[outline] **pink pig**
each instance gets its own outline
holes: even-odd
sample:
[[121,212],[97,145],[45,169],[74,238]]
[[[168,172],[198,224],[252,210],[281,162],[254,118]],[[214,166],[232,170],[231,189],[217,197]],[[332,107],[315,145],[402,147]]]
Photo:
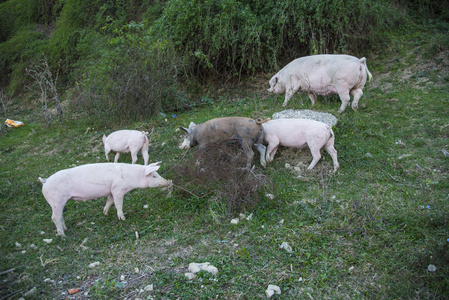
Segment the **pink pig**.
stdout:
[[87,164],[72,168],[59,171],[46,179],[37,178],[43,184],[42,191],[44,197],[52,208],[52,219],[56,226],[58,235],[65,236],[64,230],[67,229],[63,217],[63,209],[66,203],[70,199],[84,201],[95,199],[100,197],[109,196],[103,211],[106,216],[110,207],[114,204],[117,210],[117,215],[120,220],[126,220],[122,209],[123,203],[123,198],[126,193],[137,188],[144,188],[167,187],[172,185],[172,181],[164,179],[156,172],[160,167],[158,162],[146,166],[121,163],[107,163]]
[[146,133],[142,131],[132,130],[120,130],[112,133],[109,136],[103,135],[103,141],[105,150],[106,158],[109,162],[109,157],[108,155],[111,151],[116,152],[114,162],[117,163],[120,155],[120,153],[124,153],[131,152],[132,160],[132,164],[136,163],[137,159],[137,153],[140,151],[142,154],[144,161],[144,165],[148,164],[149,155],[148,154],[149,142]]
[[350,100],[350,95],[353,96],[352,109],[357,111],[359,100],[363,94],[363,89],[366,81],[372,79],[372,75],[369,71],[364,57],[360,59],[349,55],[327,54],[315,55],[298,58],[292,61],[271,78],[269,82],[270,86],[268,92],[276,94],[281,94],[285,93],[285,99],[283,106],[285,107],[293,95],[298,92],[307,92],[312,104],[316,105],[317,99],[317,95],[323,95],[338,94],[342,102],[341,106],[338,112],[342,114]]
[[264,141],[268,144],[266,154],[266,162],[272,162],[279,145],[289,147],[302,149],[308,146],[311,152],[313,159],[307,170],[311,170],[321,158],[320,150],[324,147],[332,158],[334,166],[334,173],[340,167],[337,158],[337,152],[334,147],[334,134],[330,125],[315,120],[299,119],[275,119],[261,125],[264,127]]

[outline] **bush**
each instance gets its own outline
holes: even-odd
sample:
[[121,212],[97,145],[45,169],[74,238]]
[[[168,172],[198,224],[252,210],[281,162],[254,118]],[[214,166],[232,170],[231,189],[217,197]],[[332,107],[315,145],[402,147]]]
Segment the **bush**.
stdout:
[[396,25],[403,16],[383,1],[303,0],[276,1],[214,0],[171,0],[167,4],[160,19],[156,22],[158,35],[170,40],[180,55],[187,56],[191,73],[204,80],[210,77],[221,78],[235,78],[258,71],[268,71],[282,66],[287,62],[299,56],[321,53],[360,53],[368,48],[384,30]]
[[[108,120],[138,120],[147,118],[154,115],[162,110],[174,110],[182,106],[183,98],[177,83],[182,64],[172,53],[168,44],[151,40],[150,36],[145,29],[144,23],[130,23],[117,30],[113,30],[113,38],[108,39],[107,43],[109,47],[103,47],[99,53],[92,56],[88,65],[83,61],[78,66],[81,71],[78,75],[78,87],[76,93],[72,99],[73,109],[83,111],[88,111],[89,113]],[[84,49],[88,45],[96,45],[93,41],[100,40],[100,44],[105,44],[105,38],[95,34],[88,36],[80,43],[79,47]]]

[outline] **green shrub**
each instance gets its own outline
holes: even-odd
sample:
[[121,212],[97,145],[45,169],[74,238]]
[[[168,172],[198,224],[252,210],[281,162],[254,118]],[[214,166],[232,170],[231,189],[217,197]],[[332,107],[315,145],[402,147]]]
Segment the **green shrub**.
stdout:
[[303,0],[277,1],[272,0],[263,2],[230,0],[208,0],[204,1],[174,0],[168,2],[161,17],[156,24],[158,35],[170,40],[179,54],[187,57],[191,72],[201,79],[238,77],[258,71],[272,70],[299,56],[320,53],[360,53],[369,48],[370,44],[378,39],[384,30],[392,26],[396,26],[403,17],[382,1]]
[[93,115],[110,120],[139,120],[154,115],[162,110],[170,110],[177,109],[182,103],[182,95],[176,81],[181,71],[176,67],[181,67],[182,63],[176,59],[166,42],[157,42],[150,39],[150,34],[144,29],[144,23],[130,23],[117,30],[113,30],[113,38],[108,38],[93,34],[87,37],[80,43],[79,48],[85,49],[85,45],[93,45],[95,40],[104,45],[106,43],[109,47],[104,47],[97,53],[91,56],[88,64],[84,61],[76,65],[81,70],[78,74],[78,86],[76,93],[72,98],[73,110],[86,111]]

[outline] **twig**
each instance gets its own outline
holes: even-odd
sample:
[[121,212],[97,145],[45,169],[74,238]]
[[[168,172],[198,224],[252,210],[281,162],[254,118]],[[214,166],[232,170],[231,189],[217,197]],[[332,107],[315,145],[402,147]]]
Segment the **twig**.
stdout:
[[216,192],[214,191],[210,192],[200,197],[193,193],[177,185],[174,184],[172,185],[180,189],[181,189],[186,192],[194,196],[199,199],[203,198],[208,195],[214,193],[212,192]]
[[10,269],[5,271],[0,272],[0,275],[2,275],[15,271],[15,268]]

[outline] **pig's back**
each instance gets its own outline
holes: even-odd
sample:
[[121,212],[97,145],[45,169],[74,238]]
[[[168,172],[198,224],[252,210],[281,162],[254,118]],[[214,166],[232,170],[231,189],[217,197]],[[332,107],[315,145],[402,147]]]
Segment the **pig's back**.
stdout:
[[269,139],[271,135],[277,136],[281,144],[285,146],[298,147],[301,145],[296,145],[297,143],[302,144],[306,143],[311,137],[320,136],[326,136],[329,134],[330,130],[327,124],[317,121],[313,120],[301,119],[276,119],[263,124],[263,126],[265,133],[265,137]]

